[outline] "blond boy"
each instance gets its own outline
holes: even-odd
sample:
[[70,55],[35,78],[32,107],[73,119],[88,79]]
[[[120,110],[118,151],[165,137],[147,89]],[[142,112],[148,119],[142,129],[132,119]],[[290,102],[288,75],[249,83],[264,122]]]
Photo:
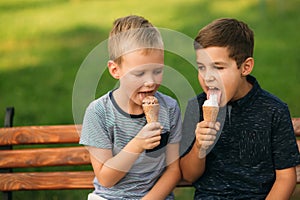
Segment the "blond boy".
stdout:
[[[94,182],[95,190],[89,198],[102,199],[174,199],[172,191],[181,177],[178,158],[179,152],[179,142],[181,138],[181,122],[179,106],[175,100],[157,91],[162,81],[164,62],[164,54],[162,38],[157,29],[147,20],[140,16],[130,15],[116,20],[110,34],[108,45],[110,58],[108,62],[108,68],[112,77],[119,80],[119,87],[109,92],[91,103],[88,107],[84,118],[80,143],[85,145],[89,148],[92,165],[96,176]],[[160,103],[159,122],[147,123],[142,108],[142,100],[148,95],[154,95]]]

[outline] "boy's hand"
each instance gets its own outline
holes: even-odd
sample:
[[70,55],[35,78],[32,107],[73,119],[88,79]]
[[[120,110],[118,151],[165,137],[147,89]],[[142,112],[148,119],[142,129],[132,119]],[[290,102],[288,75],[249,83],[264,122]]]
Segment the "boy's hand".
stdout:
[[152,149],[159,145],[160,144],[162,127],[161,126],[159,122],[152,122],[154,123],[149,123],[144,126],[136,136],[134,139],[136,140],[136,143],[141,151],[141,152],[148,149]]
[[214,144],[216,138],[216,134],[217,132],[220,128],[220,123],[218,122],[210,122],[202,121],[197,124],[195,132],[196,138],[195,144],[196,146],[199,150],[199,156],[200,158],[204,158],[206,155],[206,151],[210,146]]

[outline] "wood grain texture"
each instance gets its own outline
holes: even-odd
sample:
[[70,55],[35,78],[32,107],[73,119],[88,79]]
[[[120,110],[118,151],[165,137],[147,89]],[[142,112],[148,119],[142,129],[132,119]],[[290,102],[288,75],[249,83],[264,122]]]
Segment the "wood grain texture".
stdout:
[[31,149],[9,150],[0,150],[0,168],[16,168],[33,167],[54,166],[81,165],[85,165],[90,164],[90,159],[88,150],[82,146],[77,147],[73,147],[51,148]]
[[[88,150],[84,146],[66,147],[44,147],[32,148],[32,145],[26,149],[26,144],[57,144],[72,143],[78,145],[81,129],[81,125],[57,125],[53,126],[35,126],[4,128],[0,128],[0,146],[15,145],[23,145],[22,149],[4,150],[0,150],[0,168],[26,168],[35,167],[58,166],[66,166],[70,165],[79,167],[78,169],[83,165],[90,165],[90,159]],[[9,173],[11,172],[0,173],[0,190],[3,191],[30,190],[42,190],[65,189],[93,189],[94,172],[92,171],[42,172],[37,172]],[[297,137],[297,144],[300,152],[300,118],[293,118],[292,120],[295,134]],[[182,180],[176,187],[190,187],[192,184]],[[300,165],[296,167],[297,177],[297,183],[300,184]]]
[[28,126],[20,127],[4,128],[0,128],[0,146],[10,145],[23,144],[36,144],[71,143],[78,143],[81,129],[81,125],[58,125],[56,126]]
[[79,171],[77,172],[45,172],[23,173],[3,173],[5,174],[0,173],[0,190],[3,191],[28,190],[43,190],[66,189],[92,189],[93,185],[94,173],[91,171]]

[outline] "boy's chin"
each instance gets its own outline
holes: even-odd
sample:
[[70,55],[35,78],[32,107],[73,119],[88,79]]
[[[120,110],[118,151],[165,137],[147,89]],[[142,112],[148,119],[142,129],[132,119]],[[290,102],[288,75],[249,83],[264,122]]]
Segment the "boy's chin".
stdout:
[[220,107],[223,107],[227,105],[228,101],[227,103],[222,103],[218,106]]
[[223,107],[226,106],[229,101],[230,100],[225,99],[221,99],[219,103],[219,107]]

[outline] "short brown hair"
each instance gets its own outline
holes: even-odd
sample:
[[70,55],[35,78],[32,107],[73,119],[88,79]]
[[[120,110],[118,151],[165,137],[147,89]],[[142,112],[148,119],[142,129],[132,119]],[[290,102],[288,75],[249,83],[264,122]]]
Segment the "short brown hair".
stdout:
[[203,28],[199,32],[194,41],[194,46],[195,50],[203,48],[211,47],[215,46],[216,47],[227,47],[229,51],[229,57],[235,60],[239,68],[243,62],[249,57],[253,57],[254,39],[254,34],[252,30],[244,22],[229,18],[222,18],[214,21]]
[[159,32],[148,20],[143,17],[135,15],[131,15],[116,19],[113,24],[113,27],[110,33],[108,43],[108,47],[110,60],[113,60],[119,64],[121,63],[122,59],[122,55],[137,50],[142,49],[147,53],[148,50],[154,49],[158,49],[163,50],[163,42],[161,36]]

